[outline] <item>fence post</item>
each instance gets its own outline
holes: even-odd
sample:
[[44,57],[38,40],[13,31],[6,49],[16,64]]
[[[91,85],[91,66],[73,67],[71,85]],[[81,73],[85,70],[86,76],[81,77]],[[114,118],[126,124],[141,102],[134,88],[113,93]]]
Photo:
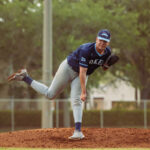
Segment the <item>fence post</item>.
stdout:
[[64,112],[63,115],[64,113],[63,119],[64,117],[64,127],[70,127],[70,113],[68,100],[69,99],[65,100],[64,101],[63,108],[64,106],[63,110]]
[[100,127],[103,128],[103,109],[100,109]]
[[103,113],[104,101],[100,101],[100,127],[103,128],[104,124],[104,118]]
[[144,128],[147,128],[147,100],[144,100]]
[[15,122],[14,111],[14,97],[12,95],[11,100],[11,131],[14,131],[15,127],[13,126],[15,126]]
[[59,100],[56,100],[56,128],[59,128]]

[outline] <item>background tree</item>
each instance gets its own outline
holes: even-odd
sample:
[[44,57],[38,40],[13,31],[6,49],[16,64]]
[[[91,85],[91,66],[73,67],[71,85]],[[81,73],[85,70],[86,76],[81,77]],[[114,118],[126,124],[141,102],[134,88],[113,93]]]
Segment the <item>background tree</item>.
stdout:
[[[129,1],[117,0],[100,0],[102,1],[94,0],[54,0],[53,3],[53,59],[54,68],[53,73],[55,73],[61,61],[81,44],[88,42],[95,42],[96,36],[98,31],[103,28],[109,29],[112,35],[111,46],[113,52],[117,53],[120,57],[120,62],[111,69],[106,72],[102,71],[102,69],[99,69],[89,78],[88,87],[96,86],[106,78],[107,74],[110,73],[124,80],[128,80],[134,87],[139,87],[142,92],[142,98],[148,98],[149,96],[149,54],[148,49],[150,45],[149,37],[150,35],[149,28],[149,6],[150,0],[142,0],[144,1],[136,0]],[[26,0],[22,1],[18,0],[8,1],[10,0],[4,0],[0,2],[0,8],[1,12],[0,17],[0,34],[1,32],[0,42],[1,64],[4,64],[0,69],[4,77],[9,74],[10,63],[16,72],[17,68],[27,67],[33,78],[41,80],[42,75],[41,71],[42,63],[42,24],[43,0],[31,0],[33,1]],[[21,91],[19,97],[24,97]],[[27,91],[31,93],[31,89]]]
[[[37,71],[41,70],[41,61],[42,33],[42,7],[38,7],[38,1],[33,1],[23,0],[25,1],[15,0],[11,1],[7,0],[3,0],[0,4],[0,11],[1,9],[0,18],[0,34],[1,32],[0,41],[0,51],[1,55],[0,58],[1,64],[2,64],[0,69],[1,71],[2,79],[1,77],[2,86],[6,85],[10,86],[6,82],[7,77],[10,73],[10,68],[14,70],[15,71],[19,68],[27,67],[28,69],[32,68],[32,70],[36,69]],[[19,85],[15,84],[14,85],[16,88],[15,93],[14,93],[16,97],[22,97],[23,93],[18,91],[20,91]],[[34,74],[33,72],[33,76],[37,76]]]
[[[150,55],[149,51],[150,47],[150,27],[149,29],[150,23],[150,0],[141,0],[143,1],[138,0],[126,1],[121,0],[120,3],[125,6],[126,10],[126,12],[133,12],[138,15],[137,16],[136,22],[132,25],[135,29],[134,33],[132,30],[128,32],[129,40],[131,36],[133,40],[131,40],[131,46],[128,45],[128,44],[124,47],[120,48],[120,55],[121,59],[120,61],[120,65],[118,69],[119,70],[123,73],[122,77],[125,79],[129,80],[131,84],[135,87],[139,88],[141,91],[141,99],[150,99],[150,89],[149,91],[150,83]],[[135,36],[132,35],[134,34]]]

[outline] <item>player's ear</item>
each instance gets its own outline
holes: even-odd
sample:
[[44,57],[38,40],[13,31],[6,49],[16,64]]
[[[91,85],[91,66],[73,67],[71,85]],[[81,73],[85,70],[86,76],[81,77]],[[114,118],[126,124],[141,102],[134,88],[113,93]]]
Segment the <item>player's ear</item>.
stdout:
[[107,47],[110,43],[111,42],[107,42]]

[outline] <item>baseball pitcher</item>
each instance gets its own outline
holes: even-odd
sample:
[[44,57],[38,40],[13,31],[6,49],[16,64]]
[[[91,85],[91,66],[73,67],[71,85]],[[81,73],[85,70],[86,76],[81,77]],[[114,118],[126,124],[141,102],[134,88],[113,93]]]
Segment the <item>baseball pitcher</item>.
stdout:
[[56,73],[50,86],[48,87],[45,85],[37,81],[32,79],[28,74],[26,69],[22,69],[8,77],[8,81],[16,80],[17,81],[23,81],[27,83],[29,85],[36,91],[44,95],[51,100],[55,98],[70,82],[71,86],[71,102],[72,106],[75,125],[75,129],[73,135],[68,138],[71,139],[82,139],[85,137],[82,132],[81,130],[82,116],[82,104],[86,99],[87,95],[86,90],[86,85],[88,78],[88,76],[92,74],[94,70],[100,67],[101,67],[105,70],[107,69],[118,61],[118,56],[113,55],[112,56],[110,47],[108,46],[110,42],[110,33],[108,30],[104,29],[99,31],[97,36],[96,38],[96,42],[92,43],[88,43],[81,45],[64,60],[60,65]]

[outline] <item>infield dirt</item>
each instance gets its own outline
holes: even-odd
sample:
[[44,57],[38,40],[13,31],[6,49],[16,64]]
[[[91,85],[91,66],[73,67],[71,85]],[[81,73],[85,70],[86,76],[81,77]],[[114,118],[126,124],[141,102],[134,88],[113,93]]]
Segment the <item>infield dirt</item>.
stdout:
[[102,128],[104,129],[98,128],[83,128],[82,130],[85,136],[85,139],[76,141],[69,140],[68,137],[71,136],[74,130],[73,128],[54,128],[52,129],[38,129],[30,130],[18,131],[14,132],[0,133],[0,147],[13,147],[40,148],[107,148],[116,148],[120,147],[125,148],[134,148],[134,147],[138,148],[142,147],[146,148],[150,148],[150,130],[148,129],[125,128]]

